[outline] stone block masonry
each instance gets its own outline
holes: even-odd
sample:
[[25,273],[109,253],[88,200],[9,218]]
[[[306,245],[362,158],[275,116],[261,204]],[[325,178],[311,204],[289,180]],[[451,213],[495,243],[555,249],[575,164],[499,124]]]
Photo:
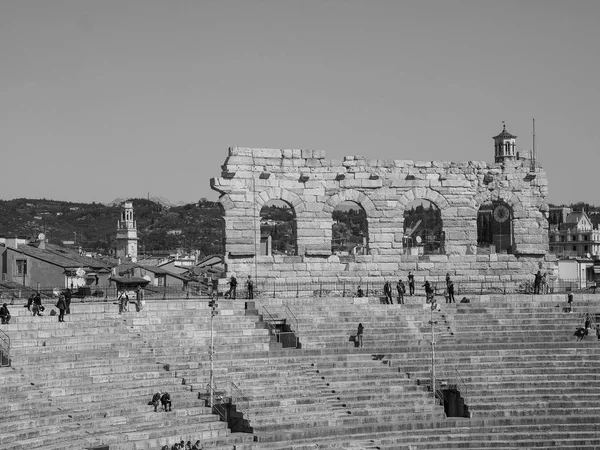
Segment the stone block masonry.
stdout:
[[[234,275],[242,280],[248,276],[289,281],[300,275],[316,280],[405,277],[409,269],[422,278],[442,279],[447,272],[462,280],[485,281],[530,280],[537,271],[548,272],[553,271],[554,263],[548,253],[548,230],[546,197],[548,185],[544,171],[538,166],[532,169],[531,161],[522,159],[505,160],[501,163],[391,160],[367,159],[363,156],[346,156],[342,161],[325,159],[325,153],[319,150],[230,148],[220,177],[211,179],[211,188],[219,193],[225,219],[225,259],[228,275]],[[429,200],[440,209],[445,239],[442,255],[408,255],[403,246],[405,208],[416,199]],[[269,256],[260,255],[260,210],[270,200],[283,200],[295,211],[297,256],[291,258],[279,255]],[[365,210],[368,227],[368,254],[341,258],[331,253],[332,213],[338,204],[353,201]],[[477,244],[477,219],[480,206],[490,201],[504,203],[510,210],[512,249],[511,254],[481,254]]]

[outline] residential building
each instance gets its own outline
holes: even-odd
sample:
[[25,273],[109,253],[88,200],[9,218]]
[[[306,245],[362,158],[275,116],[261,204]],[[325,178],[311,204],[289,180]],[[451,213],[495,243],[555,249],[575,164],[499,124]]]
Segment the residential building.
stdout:
[[114,264],[106,260],[82,256],[76,251],[50,244],[43,240],[26,244],[16,238],[6,238],[4,245],[0,245],[0,271],[3,281],[11,282],[32,288],[47,288],[51,287],[64,288],[77,288],[89,286],[93,291],[93,286],[106,286]]
[[[564,217],[564,221],[556,220],[556,223],[550,225],[549,232],[549,251],[560,258],[574,257],[581,258],[600,259],[600,229],[594,226],[588,215],[583,211],[573,211],[569,212],[562,208],[560,216]],[[555,214],[555,211],[551,210],[550,215]]]

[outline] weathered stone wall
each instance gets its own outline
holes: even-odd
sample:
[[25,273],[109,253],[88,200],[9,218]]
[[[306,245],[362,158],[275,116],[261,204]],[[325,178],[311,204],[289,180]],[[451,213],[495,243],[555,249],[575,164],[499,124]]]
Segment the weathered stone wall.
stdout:
[[[529,278],[538,270],[551,270],[552,265],[548,258],[548,225],[544,200],[547,194],[547,180],[542,168],[536,167],[532,173],[529,160],[507,161],[501,164],[474,161],[464,162],[390,160],[368,159],[363,156],[347,156],[342,160],[326,160],[324,151],[289,149],[266,149],[230,148],[220,177],[211,180],[211,187],[221,194],[220,201],[225,210],[226,252],[225,257],[228,273],[241,277],[252,276],[296,280],[355,279],[368,276],[381,278],[403,276],[411,269],[418,278],[444,276],[448,271],[455,277],[465,280],[505,281]],[[440,208],[445,234],[445,255],[403,255],[404,210],[414,199],[427,199]],[[298,256],[259,256],[260,210],[270,200],[284,200],[293,207],[296,215]],[[367,215],[369,254],[348,258],[331,255],[332,213],[335,207],[345,201],[354,201],[363,207]],[[502,200],[511,207],[513,216],[513,254],[477,255],[477,213],[482,204],[492,200]]]

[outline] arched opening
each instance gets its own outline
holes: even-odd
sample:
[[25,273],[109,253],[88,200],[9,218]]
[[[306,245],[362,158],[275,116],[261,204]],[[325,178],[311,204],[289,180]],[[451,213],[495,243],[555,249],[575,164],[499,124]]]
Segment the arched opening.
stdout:
[[362,206],[355,202],[351,201],[346,201],[337,205],[332,213],[332,219],[333,219],[331,248],[333,254],[342,255],[361,255],[368,254],[368,229],[366,213]]
[[295,212],[292,206],[283,200],[270,200],[261,208],[260,215],[260,255],[297,255],[297,236],[296,217]]
[[421,255],[422,254],[441,254],[445,253],[444,243],[445,239],[440,209],[431,201],[424,199],[417,199],[408,204],[404,212],[404,225],[403,246],[405,254]]
[[482,254],[487,253],[513,253],[513,212],[509,205],[502,201],[485,202],[479,209],[477,219],[478,253]]

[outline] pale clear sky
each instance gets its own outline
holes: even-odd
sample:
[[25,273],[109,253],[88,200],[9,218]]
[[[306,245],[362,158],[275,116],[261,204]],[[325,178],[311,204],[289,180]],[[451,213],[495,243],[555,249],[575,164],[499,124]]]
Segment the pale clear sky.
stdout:
[[548,201],[555,203],[582,201],[600,204],[598,196],[600,75],[600,1],[508,0],[321,1],[81,0],[0,0],[0,199],[23,197],[105,202],[118,197],[143,197],[149,193],[184,202],[218,198],[209,188],[209,178],[219,175],[229,146],[323,149],[329,159],[358,154],[384,159],[453,160],[493,160],[493,136],[501,132],[503,119],[509,132],[518,136],[517,148],[531,149],[533,116],[536,120],[536,147],[550,182]]

